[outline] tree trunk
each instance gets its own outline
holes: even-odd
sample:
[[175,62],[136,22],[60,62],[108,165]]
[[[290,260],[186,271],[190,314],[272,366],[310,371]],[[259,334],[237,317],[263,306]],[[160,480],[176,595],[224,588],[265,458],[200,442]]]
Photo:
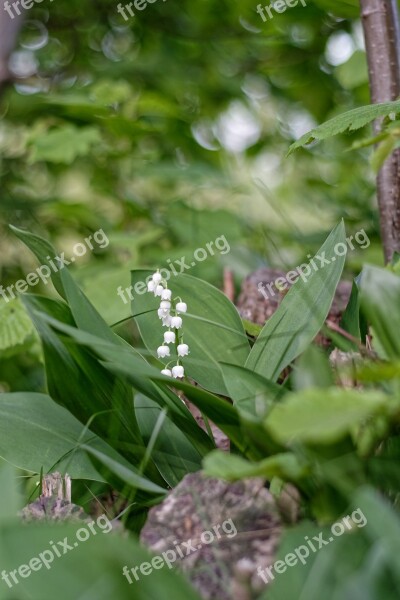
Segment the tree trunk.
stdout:
[[[362,21],[365,39],[372,103],[381,103],[395,100],[400,94],[400,47],[399,20],[397,6],[397,0],[360,0]],[[390,262],[395,251],[400,252],[400,149],[394,152],[386,161],[378,174],[377,181],[377,191],[380,216],[381,235],[384,249],[385,261]],[[382,121],[376,121],[375,126],[375,132],[380,131]]]

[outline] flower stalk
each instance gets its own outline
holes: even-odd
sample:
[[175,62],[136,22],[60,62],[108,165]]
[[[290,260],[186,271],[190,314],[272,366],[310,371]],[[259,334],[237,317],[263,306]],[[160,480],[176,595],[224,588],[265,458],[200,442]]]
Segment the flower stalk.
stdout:
[[177,356],[177,363],[170,369],[169,367],[170,361],[161,372],[163,375],[176,378],[183,378],[185,374],[181,359],[189,354],[189,346],[183,342],[183,334],[182,330],[183,322],[181,315],[187,313],[187,305],[180,297],[172,299],[172,292],[168,288],[167,282],[163,280],[159,270],[153,274],[147,286],[148,292],[153,293],[156,297],[160,297],[160,304],[157,313],[163,327],[168,327],[168,331],[165,332],[163,338],[163,344],[157,348],[157,354],[158,358],[163,358],[170,357],[170,344],[174,344]]

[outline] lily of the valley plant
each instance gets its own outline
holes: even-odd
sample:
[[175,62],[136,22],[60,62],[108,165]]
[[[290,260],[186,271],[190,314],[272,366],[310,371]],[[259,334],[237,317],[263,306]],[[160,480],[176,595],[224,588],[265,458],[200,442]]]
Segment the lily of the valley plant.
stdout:
[[170,357],[170,348],[169,344],[175,344],[178,359],[177,364],[170,369],[169,366],[172,361],[169,362],[161,372],[164,375],[176,378],[180,378],[184,377],[184,368],[181,363],[180,358],[189,355],[189,346],[183,342],[182,326],[183,322],[180,314],[187,313],[187,304],[179,298],[172,299],[172,293],[168,286],[167,282],[162,277],[158,270],[153,275],[148,284],[148,291],[161,298],[160,305],[158,311],[158,316],[161,321],[163,326],[169,328],[164,334],[164,340],[162,345],[157,348],[157,354],[158,358],[163,358]]

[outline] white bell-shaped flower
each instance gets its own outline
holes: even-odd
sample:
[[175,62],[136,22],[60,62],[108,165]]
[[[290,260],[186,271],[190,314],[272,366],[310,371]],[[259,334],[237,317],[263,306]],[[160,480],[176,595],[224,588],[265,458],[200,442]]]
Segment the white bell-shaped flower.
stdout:
[[162,374],[166,376],[172,377],[172,371],[169,369],[163,369],[162,371],[161,369],[161,374]]
[[164,333],[164,343],[168,344],[172,343],[175,343],[176,337],[175,333],[171,331],[168,331]]
[[164,289],[163,286],[158,284],[155,289],[154,292],[155,296],[157,297],[161,297],[162,293]]
[[187,311],[187,304],[184,302],[178,302],[176,305],[176,311],[179,313],[186,313]]
[[156,285],[154,281],[152,280],[150,280],[147,285],[147,288],[148,292],[155,292]]
[[158,272],[157,272],[153,274],[152,279],[155,284],[159,284],[161,282],[162,278],[161,274]]
[[189,353],[189,347],[187,344],[181,343],[183,344],[179,344],[177,348],[178,356],[183,357],[188,355]]
[[184,377],[184,367],[180,365],[177,365],[172,368],[172,376],[175,378],[180,378]]
[[167,327],[171,327],[171,315],[168,314],[168,315],[162,318],[162,326]]
[[174,316],[172,317],[171,318],[171,327],[174,328],[178,329],[181,328],[182,324],[182,318],[178,316]]
[[171,307],[171,302],[167,301],[161,301],[160,306],[161,309],[169,311]]
[[165,345],[163,345],[157,348],[157,354],[158,358],[162,358],[170,356],[170,350],[169,346]]
[[164,309],[159,308],[157,312],[159,319],[164,319],[169,316],[169,312],[164,310]]
[[170,301],[171,299],[172,293],[170,289],[163,289],[163,291],[161,295],[162,300]]

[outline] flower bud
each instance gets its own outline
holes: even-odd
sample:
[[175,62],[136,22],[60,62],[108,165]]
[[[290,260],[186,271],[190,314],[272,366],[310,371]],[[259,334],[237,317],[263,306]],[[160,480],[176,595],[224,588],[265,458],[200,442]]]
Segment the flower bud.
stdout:
[[165,375],[166,376],[172,377],[172,373],[170,369],[163,369],[162,371],[161,369],[161,374]]
[[161,301],[160,306],[161,309],[169,311],[169,310],[171,307],[171,302],[167,301]]
[[147,285],[147,288],[148,292],[154,292],[155,290],[156,285],[154,281],[152,280],[150,280]]
[[157,272],[153,274],[152,279],[155,284],[159,284],[161,282],[162,278],[161,274],[158,272]]
[[157,285],[154,291],[155,296],[157,297],[158,295],[160,298],[164,289],[162,285]]

